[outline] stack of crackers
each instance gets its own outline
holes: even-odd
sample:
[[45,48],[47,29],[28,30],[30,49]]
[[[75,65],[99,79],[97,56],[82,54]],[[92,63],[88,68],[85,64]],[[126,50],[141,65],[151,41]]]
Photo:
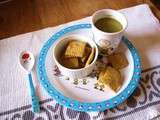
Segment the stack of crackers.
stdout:
[[119,90],[123,83],[121,74],[119,70],[125,68],[127,65],[128,67],[128,62],[124,54],[120,53],[118,53],[108,56],[108,61],[109,65],[108,65],[102,69],[101,70],[98,77],[98,84],[104,86],[108,86],[113,90],[117,92]]
[[93,61],[95,54],[95,48],[92,48],[85,42],[77,40],[70,40],[67,45],[66,48],[62,54],[60,59],[60,63],[64,66],[68,68],[75,69],[82,68],[87,66]]

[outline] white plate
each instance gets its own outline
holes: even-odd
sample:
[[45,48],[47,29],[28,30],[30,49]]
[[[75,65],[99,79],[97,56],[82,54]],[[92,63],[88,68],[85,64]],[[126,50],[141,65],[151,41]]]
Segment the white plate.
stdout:
[[[52,36],[44,45],[42,49],[40,54],[39,59],[37,66],[37,70],[39,78],[40,81],[42,85],[50,95],[56,99],[59,103],[73,109],[81,111],[102,111],[106,109],[111,108],[121,103],[131,94],[138,84],[139,79],[141,71],[140,62],[140,60],[136,50],[130,42],[124,37],[118,49],[118,52],[120,52],[124,53],[128,60],[129,64],[128,66],[120,71],[123,78],[123,84],[119,91],[116,93],[109,88],[109,87],[103,91],[96,89],[95,88],[95,84],[97,79],[94,75],[94,72],[92,75],[80,80],[77,85],[75,84],[73,79],[66,80],[65,76],[61,75],[53,59],[52,55],[53,55],[52,50],[55,41],[72,34],[80,34],[92,38],[91,25],[89,24],[80,24],[78,25],[71,26],[69,27],[61,30]],[[88,83],[84,84],[83,83],[85,79]]]

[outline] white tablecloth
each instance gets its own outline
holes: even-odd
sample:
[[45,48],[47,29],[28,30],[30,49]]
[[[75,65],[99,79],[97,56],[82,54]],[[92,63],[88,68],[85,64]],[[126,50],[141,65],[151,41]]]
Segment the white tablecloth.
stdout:
[[65,24],[55,27],[51,27],[37,31],[5,39],[0,41],[0,120],[20,119],[27,120],[58,120],[69,119],[84,120],[114,119],[118,119],[141,120],[145,120],[149,119],[160,116],[160,23],[152,13],[148,5],[145,4],[137,6],[120,10],[120,12],[124,13],[127,19],[129,24],[125,34],[138,50],[140,54],[142,61],[142,66],[143,68],[141,81],[138,87],[130,98],[126,100],[123,104],[113,109],[107,110],[103,112],[79,112],[68,109],[63,106],[61,106],[48,95],[40,85],[37,79],[36,70],[34,69],[33,75],[34,83],[40,99],[41,107],[41,113],[35,114],[31,111],[30,98],[28,91],[28,87],[26,78],[26,74],[21,69],[18,64],[18,56],[21,51],[26,50],[30,50],[37,57],[44,42],[48,40],[54,33],[64,27],[79,23],[86,22],[90,22],[90,17],[85,18],[80,20]]

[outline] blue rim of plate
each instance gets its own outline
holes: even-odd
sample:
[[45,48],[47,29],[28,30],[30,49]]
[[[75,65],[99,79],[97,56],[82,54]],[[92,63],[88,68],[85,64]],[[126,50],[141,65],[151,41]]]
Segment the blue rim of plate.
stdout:
[[79,24],[67,27],[54,34],[47,42],[45,42],[40,52],[38,59],[37,66],[37,70],[38,80],[39,80],[41,84],[51,97],[55,99],[58,103],[72,109],[80,111],[87,111],[85,112],[92,111],[104,111],[104,110],[112,108],[120,104],[126,100],[133,92],[138,85],[141,75],[141,63],[139,55],[136,49],[129,40],[125,37],[122,38],[122,42],[128,47],[132,55],[134,63],[134,70],[132,78],[130,81],[130,82],[126,88],[120,93],[116,96],[108,100],[107,100],[100,102],[91,102],[93,103],[85,102],[80,102],[76,100],[65,96],[60,93],[48,79],[45,66],[45,62],[48,51],[50,49],[54,42],[67,33],[71,32],[75,30],[82,29],[91,29],[91,24],[85,23],[83,24]]

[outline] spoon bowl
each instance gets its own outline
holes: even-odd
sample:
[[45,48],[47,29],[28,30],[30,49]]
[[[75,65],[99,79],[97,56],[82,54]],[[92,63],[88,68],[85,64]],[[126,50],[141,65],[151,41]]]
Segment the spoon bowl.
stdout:
[[28,73],[31,71],[34,65],[35,61],[34,55],[30,52],[28,51],[24,51],[20,53],[19,59],[21,67]]

